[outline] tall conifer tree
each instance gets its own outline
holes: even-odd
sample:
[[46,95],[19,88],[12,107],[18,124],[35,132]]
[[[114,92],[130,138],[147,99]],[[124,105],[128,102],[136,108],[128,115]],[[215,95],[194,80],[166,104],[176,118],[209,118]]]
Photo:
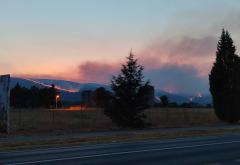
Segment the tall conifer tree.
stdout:
[[223,30],[220,39],[218,42],[216,56],[216,60],[212,68],[211,72],[209,76],[210,90],[213,100],[213,105],[217,116],[220,120],[232,123],[237,122],[240,118],[240,105],[239,101],[240,97],[240,57],[235,54],[236,50],[235,45],[234,47],[233,41],[228,31]]
[[149,100],[148,96],[146,94],[149,89],[151,89],[151,86],[149,86],[149,82],[143,82],[144,77],[142,71],[143,71],[143,67],[137,63],[137,58],[136,60],[131,52],[127,59],[126,64],[122,65],[121,73],[117,77],[113,77],[112,82],[111,80],[111,85],[113,92],[112,100],[110,104],[106,107],[105,112],[117,125],[127,127],[139,127],[143,126],[145,116],[143,112],[148,106]]

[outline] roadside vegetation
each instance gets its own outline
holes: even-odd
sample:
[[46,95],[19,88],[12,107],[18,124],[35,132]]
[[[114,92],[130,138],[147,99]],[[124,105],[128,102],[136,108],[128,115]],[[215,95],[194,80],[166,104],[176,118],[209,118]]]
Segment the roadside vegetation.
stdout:
[[[11,109],[11,134],[35,134],[50,133],[79,132],[83,131],[121,130],[121,127],[119,127],[110,120],[104,113],[102,108],[89,108],[81,111],[79,110],[68,111],[70,110],[54,110],[40,109]],[[196,127],[216,125],[223,124],[219,121],[214,113],[213,109],[205,108],[149,108],[144,113],[146,116],[145,122],[149,125],[150,128],[166,128],[189,127],[196,126]]]
[[232,134],[240,132],[240,130],[236,128],[225,128],[223,129],[219,128],[221,129],[207,130],[181,130],[169,132],[162,131],[155,131],[157,130],[143,132],[135,131],[133,131],[119,135],[114,134],[112,135],[84,137],[78,136],[79,137],[74,137],[58,138],[60,137],[56,136],[53,138],[48,138],[40,140],[34,140],[22,142],[15,141],[9,142],[0,142],[0,151],[15,150],[23,149],[40,148],[61,147],[68,146],[72,146],[88,144],[93,144],[110,143],[121,142],[138,141],[154,139],[167,139],[182,138],[189,137],[212,136],[221,136],[227,133],[232,133]]

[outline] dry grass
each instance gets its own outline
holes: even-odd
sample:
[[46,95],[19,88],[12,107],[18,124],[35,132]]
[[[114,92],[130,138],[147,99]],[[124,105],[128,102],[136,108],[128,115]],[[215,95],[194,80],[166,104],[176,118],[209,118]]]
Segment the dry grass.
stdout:
[[[52,131],[56,132],[61,131],[59,132],[85,131],[104,130],[108,130],[117,129],[117,127],[113,124],[109,118],[104,115],[102,109],[90,109],[82,111],[65,111],[63,110],[55,111],[43,109],[12,109],[10,115],[11,113],[11,132],[18,133],[35,133],[52,132]],[[152,127],[176,127],[199,126],[210,125],[219,123],[218,119],[216,118],[212,109],[202,109],[168,108],[153,108],[146,111],[147,118],[146,121],[151,124]]]
[[57,110],[35,109],[13,109],[10,114],[11,128],[11,132],[19,132],[31,133],[36,132],[63,131],[61,130],[68,131],[77,131],[75,130],[86,131],[97,130],[110,129],[113,125],[110,119],[107,118],[100,109],[92,109],[85,111],[73,111]]
[[217,129],[215,130],[204,130],[206,131],[200,130],[185,131],[163,132],[147,132],[137,133],[133,132],[129,134],[123,135],[118,136],[114,135],[90,137],[82,137],[74,138],[62,139],[58,139],[56,136],[56,139],[46,140],[40,140],[24,142],[9,142],[3,143],[5,142],[0,143],[0,151],[17,150],[21,149],[42,148],[56,147],[71,146],[86,144],[93,144],[106,143],[117,142],[136,141],[150,139],[169,139],[178,138],[189,137],[210,136],[218,136],[223,135],[227,133],[239,133],[240,131],[239,129]]
[[157,108],[153,108],[147,111],[147,121],[153,125],[155,127],[178,127],[199,126],[205,126],[220,123],[220,122],[215,115],[213,109],[201,108],[165,108],[161,109]]

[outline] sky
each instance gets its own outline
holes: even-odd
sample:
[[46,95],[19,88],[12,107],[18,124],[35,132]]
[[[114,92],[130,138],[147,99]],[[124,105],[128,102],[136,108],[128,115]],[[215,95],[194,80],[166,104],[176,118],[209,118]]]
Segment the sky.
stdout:
[[230,32],[236,46],[240,48],[240,0],[132,0],[20,0],[0,0],[0,75],[9,73],[16,77],[45,78],[71,80],[79,82],[95,82],[109,84],[112,76],[118,73],[121,66],[131,49],[138,59],[140,64],[144,66],[144,75],[155,87],[169,92],[194,94],[199,92],[208,93],[208,75],[215,58],[216,46],[223,27]]

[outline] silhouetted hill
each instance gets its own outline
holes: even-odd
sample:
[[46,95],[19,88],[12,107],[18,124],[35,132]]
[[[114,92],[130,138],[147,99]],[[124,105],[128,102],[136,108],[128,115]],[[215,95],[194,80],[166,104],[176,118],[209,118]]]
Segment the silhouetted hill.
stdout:
[[[74,101],[72,102],[79,101],[81,98],[81,91],[86,90],[94,90],[99,87],[103,87],[107,89],[107,90],[111,90],[109,86],[103,84],[95,83],[81,83],[63,80],[43,79],[28,79],[12,77],[11,80],[10,86],[13,87],[18,83],[22,86],[27,87],[25,88],[30,88],[34,86],[41,88],[46,87],[50,87],[52,83],[53,84],[58,88],[61,93],[62,99],[62,100],[67,101]],[[190,98],[192,98],[192,101],[198,103],[202,104],[206,104],[211,103],[211,96],[209,95],[204,95],[201,97],[193,96],[182,94],[174,94],[166,92],[162,90],[157,89],[156,91],[155,89],[155,101],[158,102],[160,96],[164,95],[168,96],[169,100],[173,102],[177,102],[179,104],[190,101]]]
[[18,83],[22,86],[29,88],[34,85],[35,86],[40,88],[50,86],[53,84],[57,87],[59,87],[63,89],[76,91],[87,90],[94,90],[99,87],[104,87],[109,90],[111,88],[108,86],[103,84],[93,83],[81,83],[69,81],[62,80],[44,79],[27,79],[21,78],[11,77],[11,81],[10,86],[13,87]]
[[104,84],[90,83],[81,83],[69,81],[61,80],[42,79],[30,79],[18,78],[12,77],[11,80],[10,85],[12,89],[17,83],[26,88],[30,88],[33,86],[35,86],[39,88],[48,87],[49,87],[53,84],[57,87],[61,94],[61,99],[64,101],[68,101],[75,102],[80,101],[81,97],[81,91],[86,90],[94,90],[99,87],[105,87],[106,89],[110,89],[109,86],[103,85]]
[[191,101],[191,102],[195,102],[201,104],[211,104],[212,102],[212,98],[210,94],[206,94],[201,96],[196,96],[184,94],[174,94],[170,93],[157,89],[156,88],[155,93],[156,97],[161,97],[159,96],[166,95],[168,97],[171,102],[175,102],[179,104],[186,102],[187,103]]
[[25,79],[19,78],[11,77],[10,83],[10,87],[12,88],[18,83],[22,86],[27,88],[31,88],[32,85],[33,87],[33,85],[39,88],[43,88],[45,86],[35,83],[34,83],[31,81]]
[[44,79],[33,79],[33,80],[46,84],[50,85],[53,84],[57,86],[61,87],[65,89],[73,90],[77,91],[88,90],[94,90],[100,87],[103,87],[109,90],[110,89],[109,86],[103,84],[95,83],[81,83],[69,81],[63,80]]

